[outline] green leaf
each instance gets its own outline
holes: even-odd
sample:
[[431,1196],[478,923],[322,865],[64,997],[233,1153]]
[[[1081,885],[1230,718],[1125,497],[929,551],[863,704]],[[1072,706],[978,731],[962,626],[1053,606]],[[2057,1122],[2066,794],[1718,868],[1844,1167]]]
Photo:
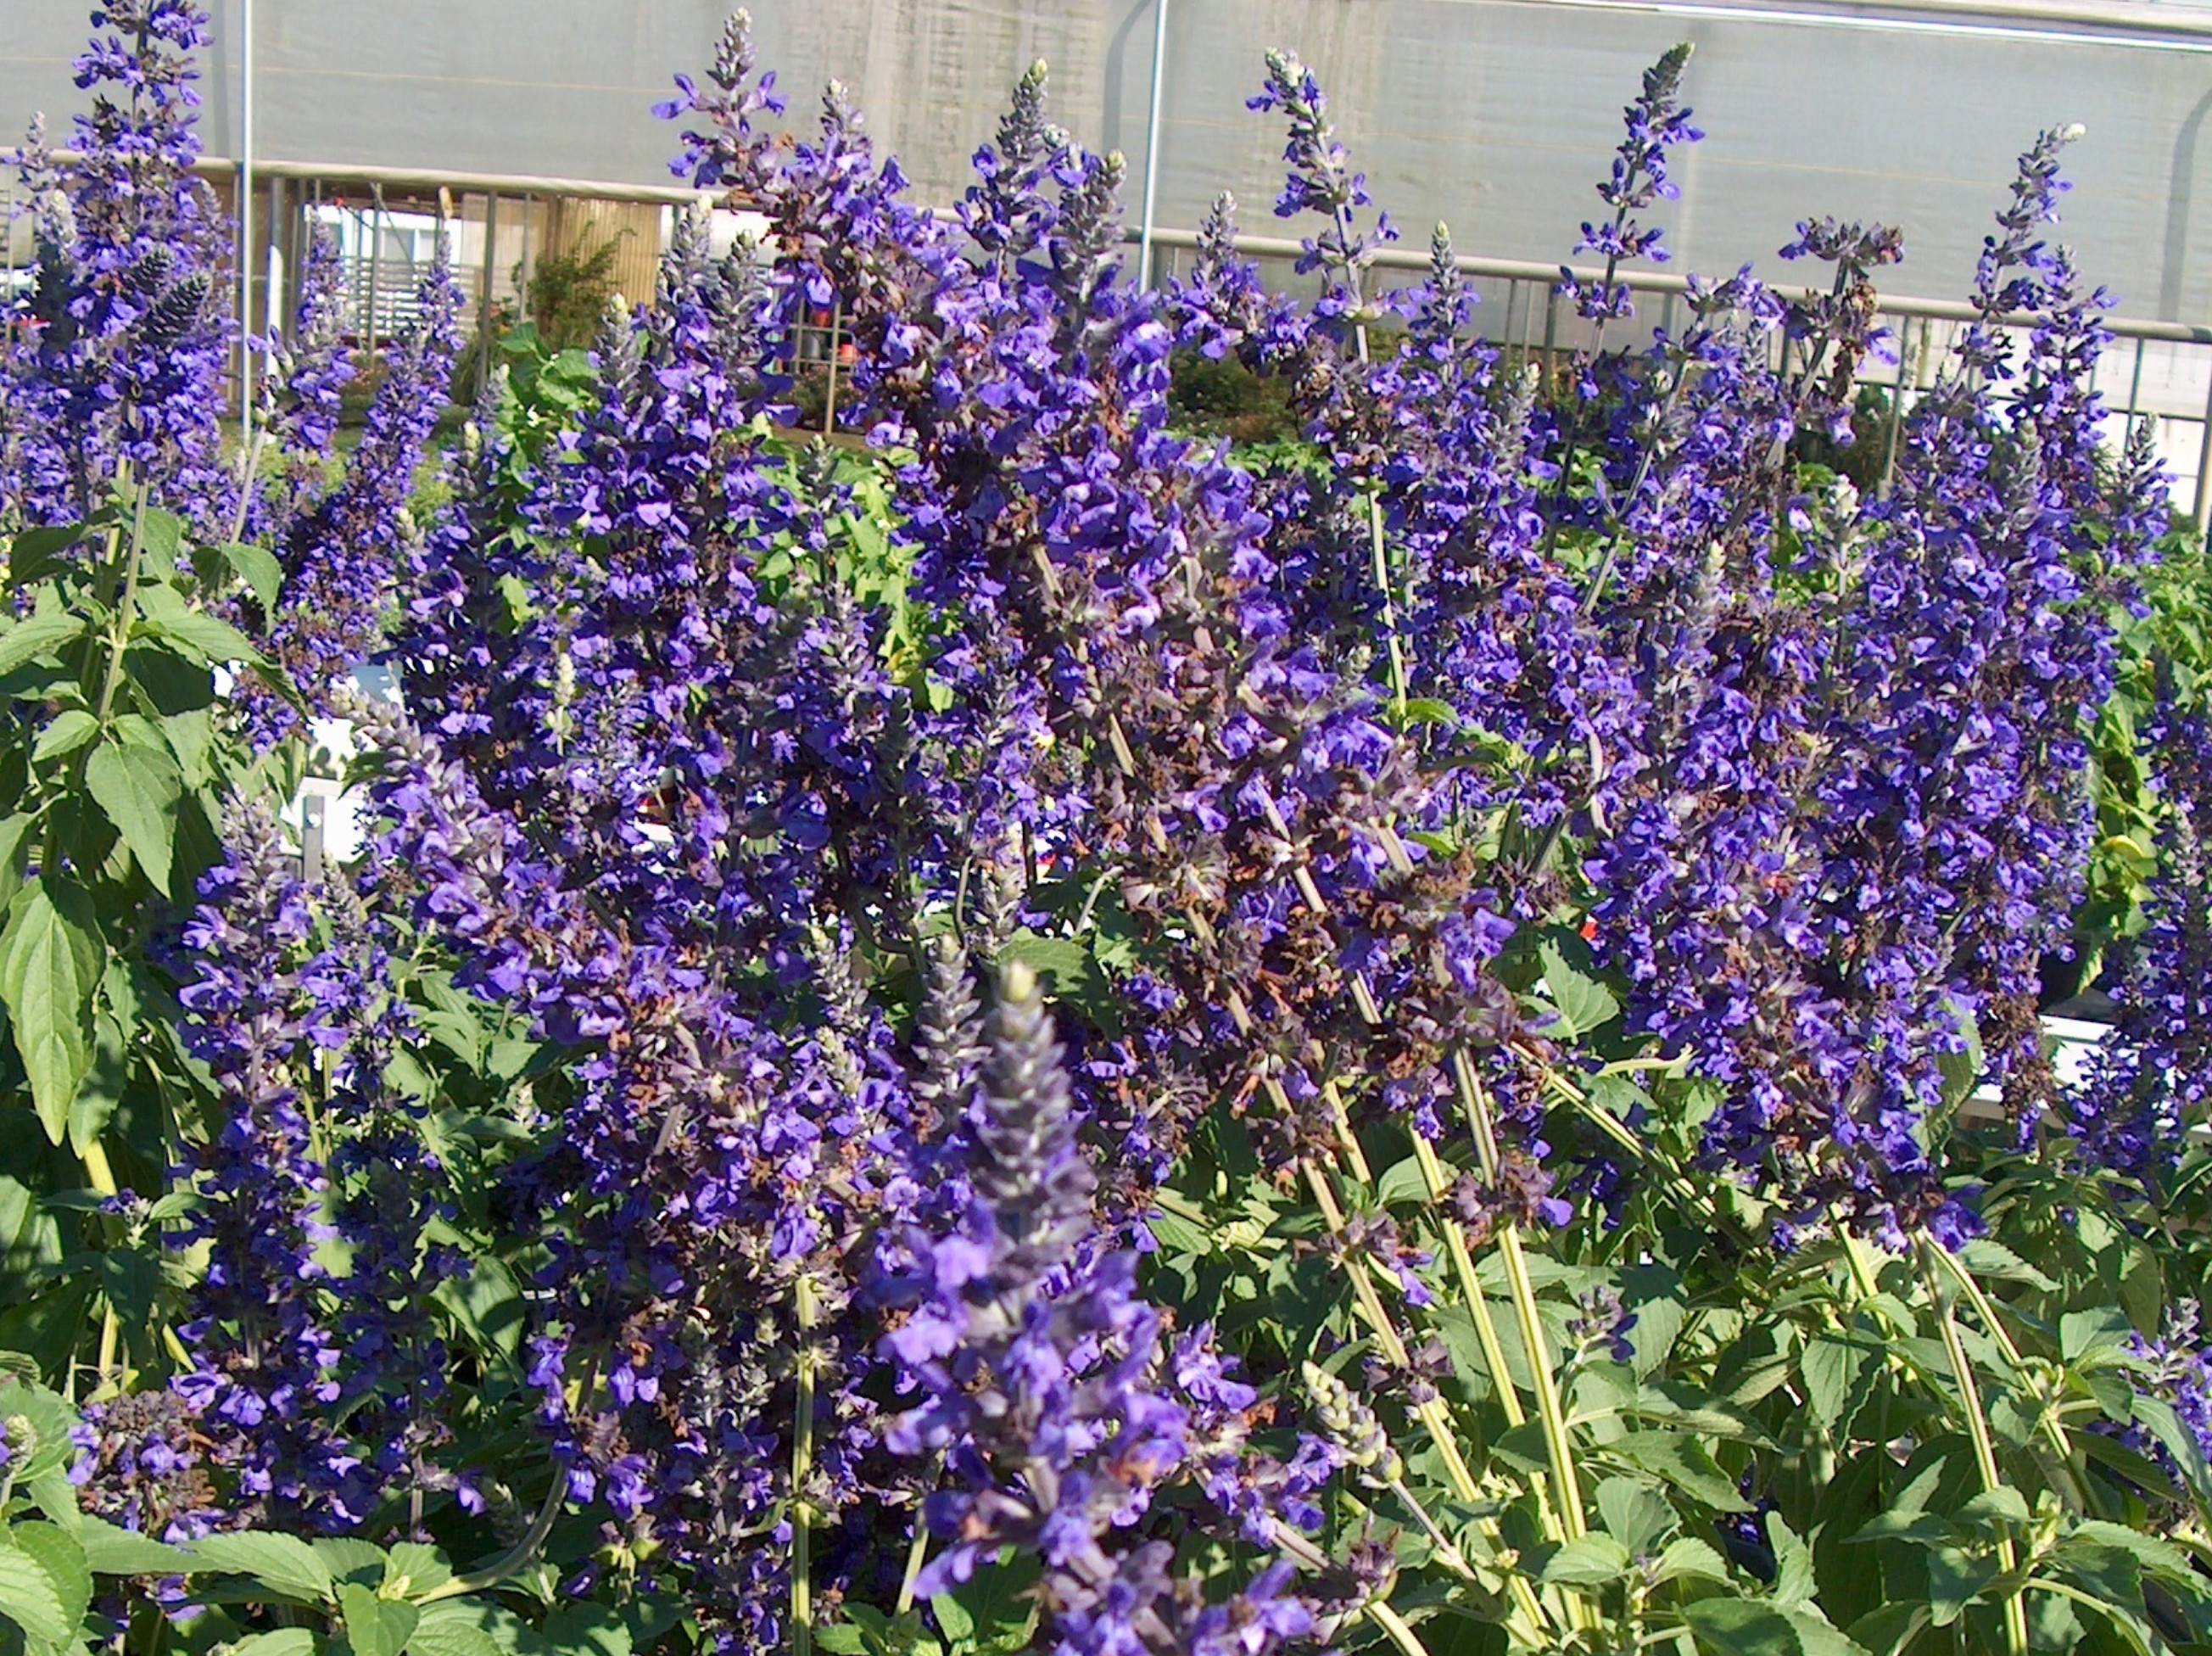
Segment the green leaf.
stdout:
[[10,1470],[19,1482],[65,1469],[76,1455],[70,1435],[78,1421],[77,1410],[63,1397],[43,1385],[12,1377],[0,1381],[0,1420],[16,1418],[27,1426],[32,1442],[15,1444]]
[[283,581],[283,568],[275,555],[262,546],[231,542],[217,549],[235,575],[246,584],[266,614],[274,614]]
[[21,884],[28,861],[27,847],[33,830],[37,828],[39,819],[31,813],[19,813],[0,819],[0,909],[12,902]]
[[1772,1591],[1775,1607],[1789,1614],[1810,1604],[1816,1587],[1811,1551],[1777,1511],[1766,1514],[1766,1533],[1778,1565]]
[[128,1531],[105,1519],[88,1515],[82,1521],[78,1538],[84,1549],[88,1567],[96,1574],[121,1575],[163,1575],[185,1574],[191,1566],[191,1561],[179,1549],[142,1534]]
[[66,1529],[50,1522],[29,1521],[10,1525],[10,1539],[44,1569],[53,1584],[66,1621],[73,1633],[82,1625],[91,1603],[94,1584],[84,1548]]
[[632,1639],[628,1627],[611,1607],[600,1604],[581,1603],[567,1605],[547,1617],[543,1628],[544,1641],[562,1656],[631,1656]]
[[288,1535],[248,1532],[211,1536],[192,1542],[187,1549],[200,1569],[251,1577],[278,1596],[307,1603],[327,1603],[331,1599],[336,1584],[327,1564],[306,1541]]
[[73,1640],[82,1621],[82,1614],[71,1616],[60,1586],[39,1558],[27,1549],[0,1543],[0,1614],[16,1624],[27,1640],[47,1646],[63,1645]]
[[1717,1549],[1701,1538],[1684,1537],[1669,1543],[1656,1560],[1654,1576],[1658,1582],[1691,1577],[1726,1582],[1732,1578],[1726,1561]]
[[182,792],[181,776],[173,761],[165,755],[138,746],[108,743],[95,749],[86,766],[86,788],[116,828],[157,890],[168,892],[173,860],[177,806]]
[[1682,1607],[1682,1615],[1694,1635],[1699,1648],[1716,1656],[1804,1656],[1804,1647],[1792,1620],[1771,1606],[1753,1600],[1717,1598],[1695,1601]]
[[311,1656],[319,1644],[315,1634],[306,1628],[289,1628],[247,1635],[228,1646],[228,1656]]
[[81,637],[87,629],[83,618],[55,608],[50,611],[42,611],[16,622],[0,633],[0,673],[9,673]]
[[143,530],[137,537],[141,558],[165,577],[173,578],[179,569],[179,559],[185,539],[185,526],[181,518],[157,508],[146,511],[143,518]]
[[1944,1628],[1958,1619],[2001,1572],[1995,1557],[1970,1553],[1960,1548],[1940,1546],[1929,1549],[1926,1556],[1932,1624]]
[[1628,1478],[1609,1478],[1598,1484],[1593,1496],[1605,1531],[1634,1555],[1647,1555],[1661,1539],[1679,1526],[1671,1506],[1656,1491],[1644,1483]]
[[1611,1536],[1591,1534],[1564,1542],[1545,1563],[1540,1576],[1544,1584],[1601,1585],[1620,1580],[1633,1566],[1628,1549]]
[[447,1599],[422,1607],[419,1620],[405,1647],[406,1656],[513,1656],[542,1648],[537,1633],[511,1612],[494,1603],[476,1599]]
[[1417,1157],[1409,1156],[1387,1169],[1376,1182],[1376,1200],[1385,1207],[1395,1203],[1426,1202],[1429,1195],[1427,1183]]
[[453,1579],[453,1572],[451,1563],[438,1548],[426,1543],[406,1542],[393,1544],[387,1556],[382,1590],[401,1598],[419,1595],[442,1586]]
[[94,738],[100,728],[99,721],[93,714],[82,709],[67,709],[57,715],[41,732],[33,751],[33,761],[39,765],[76,751]]
[[1723,1472],[1704,1445],[1694,1438],[1672,1432],[1639,1432],[1629,1434],[1607,1447],[1611,1452],[1623,1456],[1639,1468],[1669,1482],[1695,1499],[1717,1511],[1731,1513],[1749,1510],[1734,1481]]
[[221,618],[187,607],[180,598],[166,588],[143,588],[140,594],[141,616],[137,636],[164,638],[181,645],[210,662],[263,664],[266,658],[246,636]]
[[1828,1433],[1843,1435],[1872,1391],[1872,1374],[1876,1369],[1873,1352],[1866,1343],[1847,1336],[1822,1334],[1808,1342],[1800,1362],[1808,1407],[1814,1420]]
[[17,589],[59,573],[70,566],[61,556],[85,537],[85,526],[75,524],[23,530],[14,537],[10,547],[8,580]]
[[1956,1251],[1960,1263],[1978,1279],[2019,1281],[2045,1292],[2057,1292],[2060,1283],[2009,1249],[1985,1237],[1968,1240]]
[[955,1651],[972,1647],[975,1629],[975,1620],[955,1596],[940,1593],[931,1599],[931,1609],[941,1632]]
[[381,1585],[386,1578],[386,1556],[383,1549],[370,1543],[351,1537],[328,1537],[313,1540],[310,1544],[328,1569],[335,1584],[343,1585],[348,1582],[374,1587]]
[[43,875],[28,882],[9,904],[5,932],[0,935],[0,1003],[5,1003],[31,1087],[35,1111],[52,1142],[61,1143],[66,1132],[70,1108],[90,1064],[89,1022],[92,996],[106,953],[89,895],[72,884],[49,882]]
[[399,1656],[416,1629],[422,1612],[415,1606],[401,1600],[381,1598],[374,1589],[350,1581],[338,1587],[337,1595],[347,1639],[354,1656]]
[[2069,1362],[2100,1351],[2126,1349],[2137,1332],[2124,1313],[2117,1307],[2108,1306],[2064,1313],[2059,1325],[2062,1358]]
[[1619,1016],[1620,1002],[1604,984],[1570,965],[1557,943],[1545,942],[1537,951],[1544,970],[1544,983],[1548,997],[1558,1010],[1565,1034],[1571,1039],[1595,1031]]

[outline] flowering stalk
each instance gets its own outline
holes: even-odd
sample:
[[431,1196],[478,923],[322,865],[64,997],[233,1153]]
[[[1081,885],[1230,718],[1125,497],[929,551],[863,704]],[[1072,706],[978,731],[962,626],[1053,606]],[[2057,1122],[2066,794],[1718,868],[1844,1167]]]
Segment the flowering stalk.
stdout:
[[[1993,1495],[2004,1487],[1978,1388],[1951,1310],[1950,1301],[1932,1257],[1933,1244],[1923,1239],[1919,1247],[1922,1279],[1933,1303],[1974,1451],[1977,1469],[1984,1491]],[[2020,1586],[2008,1589],[2002,1604],[2008,1645],[2012,1656],[2026,1656],[2030,1647],[2024,1602]],[[2018,1555],[2011,1537],[2006,1534],[1997,1542],[1997,1557],[2008,1575],[2017,1568]]]

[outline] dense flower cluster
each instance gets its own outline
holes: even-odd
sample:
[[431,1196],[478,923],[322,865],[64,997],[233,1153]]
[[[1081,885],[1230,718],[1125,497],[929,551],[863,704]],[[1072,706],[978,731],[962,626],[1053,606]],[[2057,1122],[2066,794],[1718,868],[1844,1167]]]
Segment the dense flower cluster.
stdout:
[[[607,1525],[593,1561],[642,1592],[673,1579],[721,1649],[776,1649],[823,1596],[906,1607],[1031,1561],[1041,1643],[1069,1654],[1256,1656],[1387,1616],[1381,1505],[1398,1502],[1463,1580],[1475,1573],[1416,1495],[1397,1424],[1444,1410],[1456,1353],[1398,1333],[1450,1265],[1624,1201],[1669,1109],[1705,1166],[1758,1196],[1785,1247],[1811,1225],[1901,1245],[1970,1231],[1937,1137],[1977,1039],[2024,1123],[2063,1119],[2100,1166],[2141,1172],[2204,1096],[2205,811],[2201,721],[2178,711],[2162,738],[2174,846],[2113,1051],[2082,1097],[2057,1101],[2033,1038],[2039,963],[2062,947],[2092,842],[2085,728],[2115,675],[2112,613],[2162,525],[2147,448],[2100,462],[2098,295],[2045,243],[2063,132],[2037,144],[1984,258],[1962,347],[1864,490],[1800,466],[1807,441],[1847,442],[1895,230],[1808,220],[1787,253],[1833,266],[1826,295],[1790,298],[1744,274],[1689,286],[1684,326],[1603,349],[1632,314],[1620,263],[1659,258],[1687,49],[1651,69],[1583,241],[1606,274],[1562,286],[1589,325],[1587,348],[1538,359],[1487,343],[1443,226],[1422,283],[1373,293],[1369,200],[1311,73],[1279,53],[1253,106],[1289,125],[1284,216],[1314,214],[1315,307],[1266,293],[1219,204],[1188,279],[1152,294],[1121,280],[1119,157],[1091,155],[1048,119],[1043,66],[1026,75],[953,216],[915,204],[839,86],[793,137],[739,17],[703,82],[678,81],[684,178],[743,195],[769,231],[717,257],[703,216],[679,211],[653,295],[608,314],[574,417],[537,425],[520,374],[491,383],[428,510],[416,498],[460,343],[452,275],[434,270],[342,474],[322,472],[343,384],[331,249],[312,247],[292,337],[270,339],[261,435],[231,484],[214,469],[213,316],[168,299],[79,316],[75,296],[207,281],[183,82],[198,14],[152,3],[84,71],[142,100],[94,119],[89,178],[146,155],[143,212],[70,226],[82,193],[41,186],[43,273],[0,424],[0,517],[73,517],[125,460],[275,552],[282,594],[220,598],[285,672],[239,694],[264,750],[339,712],[362,738],[374,842],[358,869],[306,879],[268,811],[241,810],[172,952],[189,1086],[179,1372],[88,1418],[80,1470],[94,1510],[165,1534],[252,1522],[391,1537],[544,1482]],[[1316,1199],[1320,1228],[1279,1237],[1270,1295],[1316,1263],[1352,1284],[1358,1314],[1253,1374],[1146,1281],[1157,1220],[1194,1153]],[[1305,434],[1297,456],[1251,462],[1170,423],[1178,350],[1278,381]],[[1565,1325],[1571,1377],[1626,1368],[1654,1318],[1599,1285]],[[1441,1252],[1384,1209],[1367,1156],[1411,1144]],[[170,392],[121,371],[174,308]],[[394,668],[404,711],[343,699],[368,658]],[[787,427],[805,381],[825,393],[817,441]],[[1455,1492],[1480,1535],[1487,1496],[1463,1466]],[[1582,1516],[1556,1463],[1545,1514]],[[1531,1297],[1523,1364],[1548,1388]]]

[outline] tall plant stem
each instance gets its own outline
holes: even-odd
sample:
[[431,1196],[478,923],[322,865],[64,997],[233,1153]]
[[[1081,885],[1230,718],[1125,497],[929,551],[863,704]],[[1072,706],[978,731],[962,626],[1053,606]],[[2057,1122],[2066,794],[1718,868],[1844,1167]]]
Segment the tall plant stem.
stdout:
[[805,1491],[811,1470],[815,1397],[811,1336],[817,1317],[811,1281],[801,1275],[795,1288],[799,1348],[796,1359],[797,1394],[791,1475],[790,1507],[793,1530],[790,1568],[791,1647],[795,1656],[810,1656],[812,1647],[811,1586],[811,1518]]
[[[1516,1223],[1508,1220],[1497,1231],[1499,1256],[1522,1337],[1564,1534],[1571,1539],[1583,1536],[1586,1530],[1571,1444],[1567,1435],[1565,1409],[1553,1375],[1538,1305]],[[1452,1063],[1463,1107],[1467,1110],[1483,1173],[1494,1189],[1501,1169],[1495,1129],[1486,1095],[1464,1048],[1454,1050]]]
[[[1431,1397],[1414,1408],[1416,1414],[1443,1461],[1455,1492],[1469,1505],[1480,1503],[1480,1488],[1458,1445],[1455,1429],[1440,1398]],[[1387,1361],[1401,1370],[1410,1366],[1410,1355],[1364,1267],[1354,1261],[1348,1269],[1356,1301]],[[1532,1648],[1546,1648],[1540,1637],[1548,1620],[1532,1586],[1519,1574],[1508,1574],[1508,1592],[1527,1623]],[[1326,1174],[1310,1163],[1306,1169],[1309,1184],[1332,1232],[1342,1232],[1344,1215]],[[1503,1547],[1503,1535],[1494,1519],[1480,1519],[1480,1531],[1494,1546]]]
[[[1953,1369],[1984,1490],[1993,1494],[2003,1485],[1980,1394],[1929,1242],[1925,1237],[1917,1242],[1922,1278],[1933,1301],[1947,1355]],[[2002,1608],[2009,1656],[2027,1656],[2029,1648],[2025,1602],[2017,1587],[2004,1598]],[[2002,1568],[2008,1575],[2018,1568],[2017,1550],[2008,1536],[1998,1543],[1998,1557]]]
[[128,545],[114,620],[111,627],[108,657],[96,711],[98,722],[106,725],[122,674],[125,654],[135,610],[136,596],[142,564],[146,521],[149,506],[150,485],[143,483],[137,490],[133,524]]
[[[1416,1131],[1413,1136],[1414,1153],[1434,1206],[1439,1209],[1439,1221],[1455,1278],[1462,1289],[1493,1388],[1510,1428],[1519,1428],[1527,1419],[1499,1336],[1460,1223],[1443,1205],[1448,1192],[1443,1165],[1425,1136]],[[1540,1523],[1548,1539],[1563,1540],[1565,1535],[1550,1495],[1547,1479],[1534,1480]]]
[[[1371,490],[1366,496],[1371,572],[1382,605],[1382,619],[1390,667],[1395,711],[1402,712],[1407,703],[1409,679],[1397,618],[1394,590],[1390,579],[1380,493]],[[1355,316],[1364,313],[1364,291],[1358,266],[1348,258],[1344,267],[1344,282],[1353,299]],[[1353,337],[1358,360],[1364,368],[1372,362],[1368,329],[1364,320],[1354,322]],[[1349,249],[1353,232],[1349,209],[1339,205],[1334,215],[1341,245]]]
[[[1963,1262],[1933,1237],[1923,1239],[1927,1250],[1944,1267],[1964,1292],[1992,1340],[1999,1348],[2016,1375],[2026,1378],[2026,1360],[1999,1318],[1996,1306]],[[2067,1482],[2072,1486],[2073,1441],[2064,1425],[2053,1410],[2045,1407],[2038,1423],[2050,1446],[2067,1469]],[[2078,1485],[2072,1491],[2079,1498]]]

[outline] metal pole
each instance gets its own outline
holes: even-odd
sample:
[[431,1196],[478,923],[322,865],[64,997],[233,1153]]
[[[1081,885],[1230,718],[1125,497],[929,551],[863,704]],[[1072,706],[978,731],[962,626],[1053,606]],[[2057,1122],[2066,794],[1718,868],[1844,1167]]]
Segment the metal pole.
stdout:
[[520,252],[514,274],[517,297],[521,316],[526,320],[535,320],[530,289],[535,273],[532,265],[533,249],[532,246],[535,216],[535,195],[526,192],[524,198],[522,234]]
[[1887,498],[1892,489],[1909,368],[1912,356],[1909,323],[1898,330],[1899,364],[1888,415],[1883,471],[1878,491],[1879,496]]
[[481,289],[479,307],[479,390],[489,385],[492,373],[493,326],[493,288],[495,277],[495,253],[497,226],[498,193],[495,191],[487,193],[483,225],[484,246],[481,268]]
[[[2195,487],[2192,514],[2201,534],[2205,532],[2208,491],[2212,490],[2212,388],[2209,388],[2206,405],[2203,417],[2203,429]],[[2212,535],[2205,535],[2206,544],[2212,547]]]
[[1515,315],[1519,301],[1521,284],[1517,278],[1508,278],[1504,314],[1501,329],[1501,353],[1510,351],[1514,343]]
[[268,249],[263,306],[264,332],[270,333],[290,332],[290,313],[285,300],[287,258],[284,237],[279,228],[285,224],[286,186],[283,179],[271,178],[269,184],[269,209],[267,224]]
[[253,0],[240,0],[241,116],[239,167],[234,187],[237,219],[237,279],[239,283],[240,337],[240,405],[242,437],[251,437],[254,417],[254,366],[250,338],[252,332],[253,201],[254,34]]
[[1164,72],[1169,0],[1154,0],[1155,22],[1151,71],[1150,102],[1147,125],[1146,167],[1141,204],[1139,265],[1136,285],[1141,289],[1151,286],[1159,139],[1163,98]]
[[368,332],[364,347],[373,355],[378,350],[379,291],[380,282],[385,211],[383,186],[379,183],[373,186],[374,215],[371,220],[371,246],[368,274]]
[[2132,429],[2134,417],[2137,408],[2148,340],[2138,338],[2136,344],[2130,390],[2124,419],[2123,441]]

